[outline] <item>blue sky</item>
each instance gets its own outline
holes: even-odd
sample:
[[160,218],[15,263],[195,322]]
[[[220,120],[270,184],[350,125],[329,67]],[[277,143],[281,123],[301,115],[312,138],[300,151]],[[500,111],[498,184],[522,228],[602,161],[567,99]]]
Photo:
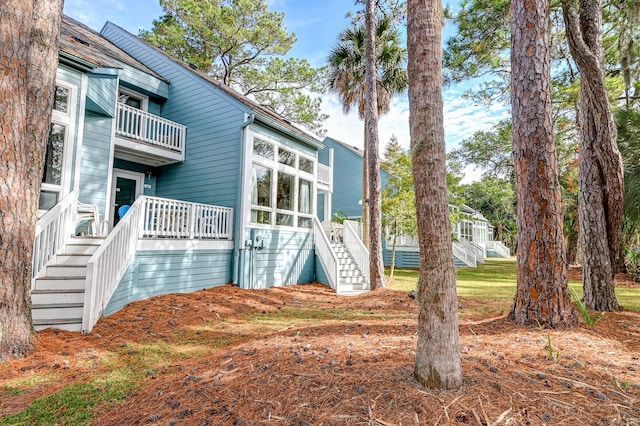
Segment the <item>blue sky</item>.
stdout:
[[[313,66],[323,66],[331,48],[335,44],[339,32],[348,25],[349,21],[346,17],[346,13],[353,8],[353,0],[269,0],[270,9],[285,12],[285,23],[287,31],[296,33],[298,40],[290,52],[293,57],[306,58]],[[69,16],[99,31],[106,21],[111,21],[136,35],[141,28],[148,29],[152,28],[152,21],[163,14],[158,0],[100,0],[65,0],[64,13]],[[445,106],[445,131],[448,151],[456,146],[459,141],[472,135],[475,131],[490,129],[498,120],[507,116],[506,109],[502,106],[491,107],[474,105],[460,96],[466,88],[460,86],[448,88],[443,94]],[[363,143],[363,124],[355,114],[344,115],[339,101],[334,95],[323,95],[323,111],[331,116],[326,123],[327,135],[346,143],[361,147]],[[408,103],[405,95],[394,100],[391,111],[380,120],[379,138],[382,150],[394,134],[403,146],[409,147]],[[476,177],[470,170],[468,180]],[[445,35],[453,30],[445,27]]]

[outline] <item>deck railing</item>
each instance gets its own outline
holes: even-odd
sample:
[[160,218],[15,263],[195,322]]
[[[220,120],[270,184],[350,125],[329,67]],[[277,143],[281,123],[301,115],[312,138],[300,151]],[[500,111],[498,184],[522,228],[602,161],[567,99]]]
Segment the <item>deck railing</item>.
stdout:
[[318,163],[317,172],[317,180],[319,184],[324,184],[332,188],[332,171],[330,167],[323,164]]
[[314,222],[313,226],[315,245],[315,251],[323,266],[328,278],[330,286],[339,294],[339,278],[340,280],[339,263],[336,255],[332,250],[330,242],[318,218],[314,216]]
[[74,234],[76,225],[77,217],[78,191],[74,190],[65,197],[55,206],[41,217],[38,221],[36,226],[32,264],[32,290],[35,283],[35,279],[48,263]]
[[369,252],[359,236],[360,234],[358,231],[362,224],[358,222],[346,220],[342,223],[344,227],[343,232],[343,242],[351,254],[366,281],[368,286],[370,283]]
[[216,239],[232,239],[231,228],[233,209],[146,196],[140,196],[88,261],[82,329],[84,333],[90,332],[101,316],[108,302],[114,293],[119,282],[135,255],[139,238],[152,237],[163,238]]
[[142,237],[147,238],[177,238],[200,239],[232,239],[233,208],[229,208],[210,205],[185,202],[176,200],[153,197],[145,197]]
[[159,147],[183,153],[184,152],[186,136],[186,126],[174,122],[138,109],[122,103],[118,102],[116,110],[117,123],[116,124],[116,134],[132,139],[137,140]]

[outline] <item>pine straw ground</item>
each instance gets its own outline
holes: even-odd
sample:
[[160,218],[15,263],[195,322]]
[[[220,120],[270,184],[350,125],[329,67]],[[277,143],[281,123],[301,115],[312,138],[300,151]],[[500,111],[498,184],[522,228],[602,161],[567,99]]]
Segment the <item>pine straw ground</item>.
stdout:
[[[96,406],[95,425],[431,425],[435,424],[458,425],[563,425],[640,425],[640,313],[624,311],[604,315],[592,330],[582,325],[570,330],[547,330],[518,328],[504,318],[485,318],[472,313],[490,302],[460,299],[460,345],[465,386],[459,391],[437,392],[418,385],[411,377],[416,345],[417,304],[404,291],[382,290],[355,297],[339,297],[320,284],[248,291],[226,286],[184,295],[170,295],[132,304],[114,315],[100,321],[90,336],[51,330],[38,333],[34,352],[29,357],[0,364],[0,418],[20,411],[37,398],[54,393],[69,384],[85,382],[125,365],[140,369],[134,391],[120,401],[106,401]],[[39,379],[21,392],[9,392],[6,385],[37,375],[53,374],[54,380]],[[554,357],[550,360],[547,344],[551,341]]]

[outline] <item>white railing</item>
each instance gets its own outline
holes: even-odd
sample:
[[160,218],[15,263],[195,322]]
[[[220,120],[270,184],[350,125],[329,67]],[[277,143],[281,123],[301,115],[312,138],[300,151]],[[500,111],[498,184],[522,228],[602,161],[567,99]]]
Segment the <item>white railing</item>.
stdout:
[[332,185],[332,171],[330,167],[323,164],[318,163],[317,168],[317,182],[320,184],[324,184],[330,187],[331,189]]
[[150,237],[169,238],[210,239],[231,239],[233,209],[222,207],[144,196],[140,196],[88,261],[82,331],[86,333],[90,332],[101,316],[107,304],[115,291],[118,284],[135,255],[139,238]]
[[370,283],[369,252],[365,245],[359,237],[358,228],[361,227],[361,223],[352,221],[345,220],[343,223],[344,228],[343,231],[343,242],[349,251],[363,275],[368,286]]
[[83,333],[89,333],[102,315],[103,311],[114,292],[118,283],[135,255],[144,211],[145,197],[140,197],[135,202],[88,261],[82,328]]
[[476,262],[481,263],[485,261],[486,257],[486,253],[483,247],[475,243],[464,238],[460,238],[459,242],[464,248],[465,250],[470,251],[474,254],[476,258]]
[[498,256],[506,258],[510,257],[510,249],[500,241],[487,241],[486,243],[486,247],[487,251],[495,251]]
[[460,260],[466,265],[470,267],[476,267],[477,263],[476,258],[473,252],[466,249],[461,243],[454,241],[453,244],[453,255]]
[[314,223],[313,228],[314,232],[315,250],[316,254],[319,258],[326,273],[329,281],[329,284],[338,294],[339,290],[339,283],[340,275],[338,258],[332,249],[329,239],[323,229],[322,225],[317,217],[314,217]]
[[140,197],[145,199],[143,209],[144,215],[142,237],[147,238],[178,238],[201,239],[232,239],[233,208],[229,208],[154,197]]
[[34,244],[32,264],[32,290],[34,287],[35,279],[48,263],[74,234],[77,220],[77,209],[78,191],[74,190],[64,198],[56,205],[39,219],[36,226]]
[[138,109],[122,103],[118,102],[116,112],[117,121],[116,126],[116,134],[129,138],[142,141],[152,145],[183,153],[184,151],[186,136],[186,126],[174,122]]

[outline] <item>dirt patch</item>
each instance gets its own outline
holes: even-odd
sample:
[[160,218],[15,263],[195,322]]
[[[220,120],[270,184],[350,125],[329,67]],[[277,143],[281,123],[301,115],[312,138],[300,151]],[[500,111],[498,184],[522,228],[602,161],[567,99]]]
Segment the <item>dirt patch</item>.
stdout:
[[[309,285],[251,291],[225,286],[183,295],[169,295],[131,304],[113,316],[101,320],[90,336],[49,330],[37,334],[36,350],[26,358],[2,364],[0,384],[34,375],[37,371],[52,371],[56,380],[32,386],[16,396],[0,387],[0,416],[20,411],[35,398],[52,393],[69,383],[86,381],[109,368],[101,361],[109,356],[122,363],[143,345],[184,343],[184,352],[167,358],[147,372],[140,391],[113,406],[101,409],[97,424],[218,425],[301,425],[532,424],[640,424],[640,313],[624,312],[605,314],[592,330],[584,327],[560,331],[518,328],[504,318],[491,318],[465,315],[465,307],[475,301],[461,300],[460,348],[464,378],[463,390],[447,392],[431,391],[417,384],[412,376],[416,345],[417,304],[403,292],[386,289],[355,297],[339,297],[322,285]],[[303,319],[301,314],[288,323],[289,314],[308,309],[316,319]],[[547,347],[549,340],[557,357],[549,359]]]

